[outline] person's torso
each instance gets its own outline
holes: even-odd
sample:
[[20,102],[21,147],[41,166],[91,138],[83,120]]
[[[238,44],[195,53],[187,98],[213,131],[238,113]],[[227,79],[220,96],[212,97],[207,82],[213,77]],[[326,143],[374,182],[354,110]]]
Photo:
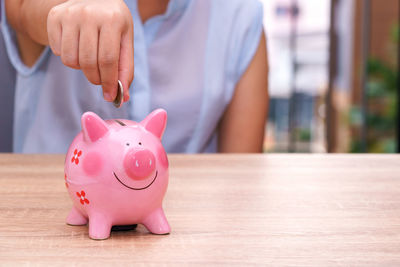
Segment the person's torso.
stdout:
[[[118,109],[103,99],[101,87],[89,83],[81,71],[68,68],[63,65],[59,57],[53,55],[47,47],[36,64],[35,74],[26,75],[18,74],[16,84],[14,126],[14,151],[26,153],[65,153],[71,141],[81,129],[80,118],[85,111],[93,111],[104,119],[117,118],[129,119],[139,121],[156,108],[164,108],[168,114],[168,124],[162,141],[167,152],[176,152],[187,153],[216,151],[216,131],[219,120],[231,98],[235,84],[229,76],[230,70],[229,49],[234,23],[234,10],[224,18],[219,18],[222,12],[221,1],[209,0],[171,0],[166,14],[151,18],[143,25],[137,12],[136,1],[126,1],[134,19],[134,52],[135,78],[130,88],[131,100]],[[232,1],[231,4],[242,1]]]

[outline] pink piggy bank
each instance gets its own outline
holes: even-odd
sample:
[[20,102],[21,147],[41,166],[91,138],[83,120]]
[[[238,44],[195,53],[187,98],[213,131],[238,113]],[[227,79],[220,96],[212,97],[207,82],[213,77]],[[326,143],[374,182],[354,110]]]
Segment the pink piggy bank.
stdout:
[[141,123],[125,120],[103,120],[93,112],[85,112],[81,117],[82,130],[74,139],[66,155],[65,170],[65,179],[67,188],[73,203],[73,207],[67,218],[67,223],[71,225],[86,225],[89,221],[89,236],[93,239],[105,239],[109,237],[112,225],[129,225],[141,223],[153,234],[166,234],[170,232],[170,227],[165,216],[162,206],[162,201],[167,189],[168,181],[168,159],[161,142],[167,119],[166,111],[158,109],[149,114]]

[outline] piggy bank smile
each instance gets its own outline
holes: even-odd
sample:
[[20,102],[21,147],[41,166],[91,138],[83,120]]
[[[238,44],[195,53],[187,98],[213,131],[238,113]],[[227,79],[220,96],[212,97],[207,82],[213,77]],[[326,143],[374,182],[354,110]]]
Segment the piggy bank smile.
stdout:
[[158,173],[158,171],[156,171],[155,174],[154,178],[151,181],[151,182],[143,187],[138,188],[129,186],[123,182],[121,180],[117,175],[115,172],[113,172],[114,176],[117,180],[120,183],[127,188],[133,190],[143,190],[149,188],[155,181],[157,177]]

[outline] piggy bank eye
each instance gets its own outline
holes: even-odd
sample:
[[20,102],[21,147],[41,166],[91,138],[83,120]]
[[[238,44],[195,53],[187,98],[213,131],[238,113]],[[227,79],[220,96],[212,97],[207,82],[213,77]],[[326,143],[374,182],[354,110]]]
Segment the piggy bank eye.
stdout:
[[130,143],[126,143],[126,146],[130,146]]
[[142,145],[142,143],[140,142],[137,144]]

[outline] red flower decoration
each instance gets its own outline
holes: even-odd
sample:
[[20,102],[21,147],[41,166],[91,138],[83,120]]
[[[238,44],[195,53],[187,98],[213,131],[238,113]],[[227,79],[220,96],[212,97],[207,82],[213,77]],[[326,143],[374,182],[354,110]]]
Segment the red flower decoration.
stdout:
[[86,204],[89,204],[89,200],[85,197],[85,193],[82,189],[81,193],[77,192],[76,193],[77,197],[80,198],[80,202],[83,206],[86,202]]
[[75,149],[74,154],[71,160],[71,162],[75,162],[75,163],[77,166],[79,162],[79,158],[82,154],[82,152],[80,149],[79,153],[77,149]]
[[64,173],[65,185],[68,189],[69,186],[68,185],[66,173],[65,175]]

